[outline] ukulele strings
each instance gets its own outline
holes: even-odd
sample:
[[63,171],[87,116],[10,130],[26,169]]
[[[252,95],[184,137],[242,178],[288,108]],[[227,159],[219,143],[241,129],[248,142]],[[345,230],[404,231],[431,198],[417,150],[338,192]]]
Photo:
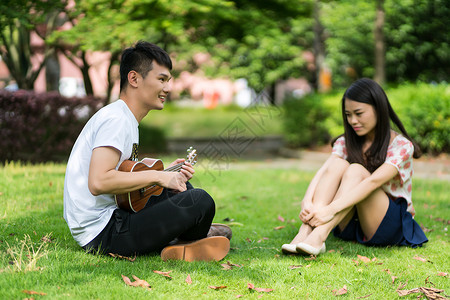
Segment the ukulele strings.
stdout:
[[179,171],[184,163],[180,163],[176,165],[175,165],[164,170],[165,171],[170,171],[168,172],[175,171]]
[[[179,163],[175,165],[164,170],[165,171],[170,171],[168,172],[175,171],[179,171],[181,168],[185,163],[183,162],[181,163]],[[193,158],[189,158],[187,161],[187,162],[192,163],[191,159]],[[195,162],[195,161],[193,162],[194,164]]]

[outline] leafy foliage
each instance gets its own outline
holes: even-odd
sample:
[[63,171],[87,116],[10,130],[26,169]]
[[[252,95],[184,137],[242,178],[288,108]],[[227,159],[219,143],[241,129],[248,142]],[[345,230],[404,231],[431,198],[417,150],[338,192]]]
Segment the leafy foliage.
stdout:
[[285,111],[284,118],[285,138],[288,146],[297,147],[306,147],[320,145],[327,143],[330,137],[324,121],[330,114],[323,104],[320,95],[315,94],[299,99],[292,98],[285,101],[284,106]]
[[34,83],[49,56],[53,54],[53,49],[44,47],[44,58],[40,60],[39,67],[35,68],[33,66],[32,60],[38,61],[34,55],[36,51],[31,44],[31,34],[32,32],[45,39],[46,35],[50,32],[55,29],[59,13],[66,4],[65,0],[45,0],[29,1],[24,0],[16,1],[6,0],[0,2],[0,42],[0,54],[7,66],[11,75],[17,83],[20,89],[33,89]]
[[[52,41],[63,41],[83,50],[97,50],[115,53],[141,39],[147,40],[161,46],[176,57],[184,69],[196,70],[198,67],[192,58],[195,53],[207,52],[213,55],[213,62],[204,70],[210,75],[236,78],[245,77],[253,88],[259,91],[281,79],[299,75],[304,63],[300,55],[310,39],[305,29],[310,27],[310,21],[306,21],[307,27],[301,20],[309,18],[312,0],[303,0],[298,3],[287,2],[282,0],[260,1],[197,0],[193,1],[180,0],[172,1],[122,1],[85,0],[78,2],[70,14],[74,16],[81,16],[72,29],[55,33],[52,37]],[[176,66],[174,71],[180,71]]]
[[[214,29],[211,36],[207,40],[209,46],[207,50],[213,55],[215,62],[211,68],[206,70],[208,74],[217,74],[229,76],[233,78],[246,78],[250,86],[259,92],[278,81],[291,77],[297,77],[306,70],[304,61],[302,57],[302,52],[310,47],[312,42],[311,30],[312,26],[312,21],[310,17],[312,9],[312,1],[304,0],[296,3],[277,0],[270,1],[236,1],[236,8],[234,12],[236,18]],[[219,34],[224,28],[226,32],[235,33],[227,35]]]
[[416,141],[424,152],[435,154],[444,152],[445,153],[450,153],[450,87],[446,84],[440,84],[436,85],[423,83],[419,83],[415,85],[404,84],[388,93],[389,98],[393,106],[407,130],[409,135]]
[[404,80],[413,81],[417,80],[430,81],[448,81],[450,70],[450,37],[444,28],[450,28],[450,2],[443,0],[432,0],[426,1],[409,0],[405,1],[387,1],[386,10],[387,10],[386,41],[388,50],[386,55],[387,63],[387,73],[389,81],[397,81]]
[[[383,30],[385,36],[386,50],[386,70],[388,82],[414,81],[418,80],[429,81],[448,81],[450,62],[450,38],[446,31],[441,29],[450,27],[450,22],[448,17],[450,10],[450,2],[443,0],[429,0],[425,1],[409,0],[404,1],[386,0],[384,6],[386,18]],[[348,0],[341,1],[328,1],[321,3],[321,21],[325,27],[327,56],[325,61],[333,71],[333,81],[336,86],[346,86],[355,79],[362,77],[374,77],[374,49],[375,45],[373,33],[375,16],[375,1],[367,0],[356,1]]]
[[333,71],[333,82],[338,86],[347,86],[358,77],[373,77],[374,73],[374,52],[373,21],[375,18],[375,2],[370,0],[354,1],[343,0],[345,1],[330,1],[321,5],[322,13],[321,21],[325,28],[327,57],[326,62]]

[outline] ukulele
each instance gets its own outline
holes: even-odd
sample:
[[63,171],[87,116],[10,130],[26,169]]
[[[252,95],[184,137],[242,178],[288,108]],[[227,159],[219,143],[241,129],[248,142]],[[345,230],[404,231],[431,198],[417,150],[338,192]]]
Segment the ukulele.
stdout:
[[[118,207],[131,212],[137,212],[144,208],[151,197],[160,195],[163,191],[163,187],[156,185],[152,185],[150,186],[126,193],[115,195],[115,200]],[[164,170],[163,162],[159,159],[145,158],[140,161],[125,160],[118,168],[119,171],[130,172],[136,172],[148,170],[168,171],[169,172],[180,171],[181,167],[186,163],[179,163]],[[185,162],[191,163],[193,166],[197,162],[195,158],[197,157],[196,150],[191,147],[187,150],[188,154]]]

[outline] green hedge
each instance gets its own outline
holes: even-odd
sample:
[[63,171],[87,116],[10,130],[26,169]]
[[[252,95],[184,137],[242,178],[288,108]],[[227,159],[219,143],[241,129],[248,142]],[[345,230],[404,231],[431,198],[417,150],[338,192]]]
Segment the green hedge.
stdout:
[[15,160],[34,162],[55,161],[62,161],[68,158],[72,147],[78,135],[89,117],[93,115],[101,105],[102,100],[94,97],[76,98],[66,98],[55,92],[45,93],[38,93],[22,90],[11,92],[0,90],[0,163]]
[[322,98],[318,94],[311,95],[299,99],[295,98],[289,98],[284,101],[284,135],[285,141],[289,147],[307,147],[319,145],[326,143],[330,138],[326,120],[329,118],[331,112],[324,106]]
[[418,143],[423,151],[431,154],[446,153],[450,153],[450,86],[447,84],[433,84],[419,83],[414,85],[410,84],[405,84],[393,89],[388,90],[387,93],[393,107],[399,116],[411,137]]
[[[391,104],[405,126],[409,134],[420,146],[423,152],[431,154],[450,153],[450,86],[446,84],[430,84],[418,82],[414,84],[408,83],[395,87],[385,88]],[[287,99],[285,105],[284,126],[285,138],[289,146],[296,147],[308,147],[329,142],[329,137],[335,137],[343,132],[340,103],[344,90],[321,95],[314,94],[300,99]]]
[[[55,92],[45,93],[38,93],[20,90],[16,92],[10,92],[0,89],[0,164],[6,161],[26,161],[30,162],[61,161],[67,160],[74,143],[86,122],[103,104],[103,99],[91,97],[79,98],[66,98]],[[147,153],[164,152],[168,146],[163,130],[147,125],[141,125],[140,130],[140,147],[139,152],[143,154]]]

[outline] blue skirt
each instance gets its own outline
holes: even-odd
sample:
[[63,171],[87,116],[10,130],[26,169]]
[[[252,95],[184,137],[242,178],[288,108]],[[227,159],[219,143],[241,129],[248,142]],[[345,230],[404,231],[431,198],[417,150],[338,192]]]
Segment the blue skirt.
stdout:
[[405,199],[401,198],[397,199],[394,201],[389,197],[389,207],[381,223],[373,237],[369,240],[366,239],[359,223],[357,210],[351,220],[344,230],[340,231],[339,227],[336,227],[333,231],[333,235],[344,240],[356,241],[359,243],[371,246],[386,246],[390,245],[409,246],[414,248],[420,246],[428,241],[427,237],[417,222],[413,219],[411,214],[407,210],[407,203]]

